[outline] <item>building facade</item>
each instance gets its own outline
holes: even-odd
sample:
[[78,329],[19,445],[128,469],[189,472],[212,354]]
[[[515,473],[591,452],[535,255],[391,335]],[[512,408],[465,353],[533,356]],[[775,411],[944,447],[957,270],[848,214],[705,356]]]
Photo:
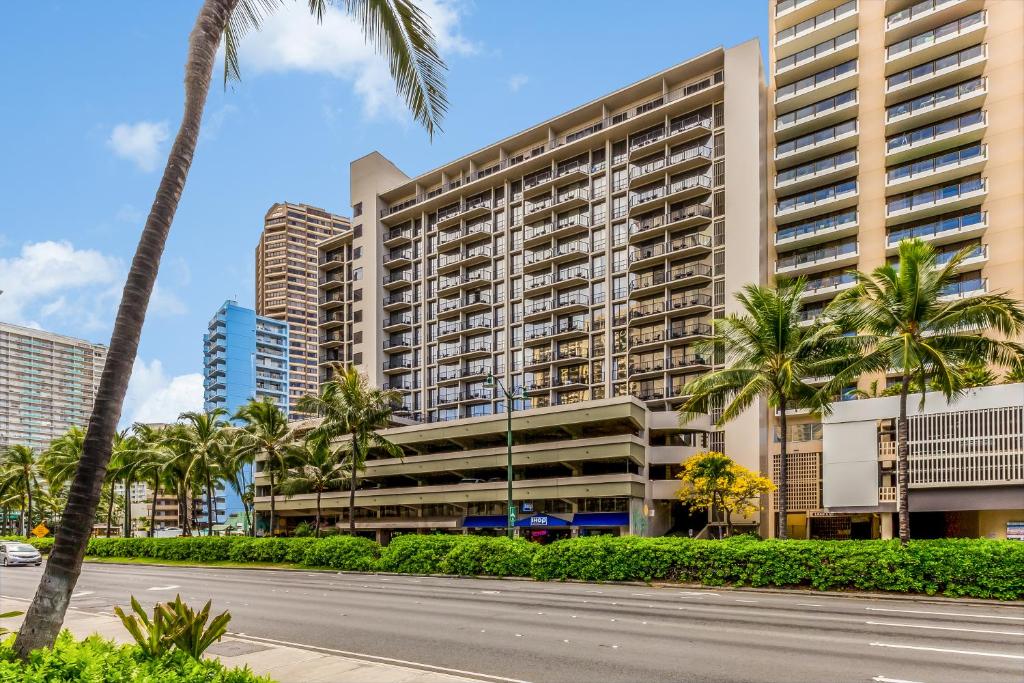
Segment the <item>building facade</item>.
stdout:
[[256,314],[289,324],[288,368],[289,374],[289,403],[292,415],[298,417],[294,404],[300,397],[317,391],[319,385],[318,276],[318,243],[349,228],[349,219],[306,204],[277,203],[266,214],[264,228],[256,249]]
[[[364,335],[370,333],[362,324],[362,312],[357,316],[354,311],[354,291],[366,283],[354,280],[353,266],[352,230],[347,230],[318,244],[319,282],[320,291],[319,344],[320,382],[328,381],[332,378],[335,366],[354,363],[353,344],[356,339],[361,341]],[[395,320],[403,320],[413,325],[412,313],[397,316]]]
[[[894,260],[901,240],[914,236],[934,244],[943,260],[964,247],[974,248],[947,294],[951,298],[997,291],[1024,298],[1024,72],[1021,38],[1024,33],[1024,3],[995,0],[778,0],[770,4],[769,155],[770,244],[773,252],[772,273],[776,278],[807,277],[802,317],[810,323],[838,293],[854,285],[851,269],[867,271]],[[822,425],[798,416],[790,427],[789,442],[797,452],[790,464],[791,480],[790,524],[793,535],[808,533],[808,518],[828,514],[822,496]],[[861,390],[876,378],[882,388],[895,378],[864,377]]]
[[106,356],[106,346],[75,338],[0,322],[0,449],[21,443],[39,451],[48,447],[51,441],[61,436],[71,427],[85,427],[88,423]]
[[[211,319],[204,337],[204,409],[208,411],[218,408],[226,410],[229,417],[251,400],[271,400],[287,413],[289,409],[289,323],[257,315],[253,309],[245,308],[230,300],[224,303]],[[244,509],[240,497],[232,489],[220,486],[217,493],[224,498],[224,510],[218,510],[219,520],[224,514],[243,513]],[[244,481],[252,481],[251,466],[245,473]]]

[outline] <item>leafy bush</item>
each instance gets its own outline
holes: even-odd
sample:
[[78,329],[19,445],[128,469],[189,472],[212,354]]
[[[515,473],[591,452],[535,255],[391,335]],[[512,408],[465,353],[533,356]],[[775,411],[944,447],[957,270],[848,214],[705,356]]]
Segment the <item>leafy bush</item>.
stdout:
[[382,551],[378,569],[382,571],[413,574],[423,574],[442,573],[441,562],[450,551],[466,537],[449,535],[423,535],[409,534],[395,537]]
[[326,567],[346,571],[371,571],[375,568],[380,551],[380,546],[375,542],[361,537],[345,536],[334,536],[326,539],[309,539],[314,543],[304,543],[304,554],[301,560],[304,565],[315,567]]
[[132,614],[127,614],[118,606],[114,606],[114,611],[144,654],[150,657],[160,657],[176,648],[199,660],[207,648],[223,636],[232,616],[226,611],[215,617],[207,627],[212,601],[208,601],[198,613],[193,610],[177,595],[173,603],[156,603],[153,608],[153,617],[151,621],[135,597],[131,597]]
[[304,521],[296,525],[292,532],[292,537],[308,537],[313,535],[313,530],[311,525]]
[[12,647],[12,638],[0,644],[0,682],[33,683],[103,681],[107,683],[150,683],[156,681],[163,683],[272,683],[270,678],[257,676],[247,669],[229,669],[216,660],[195,660],[182,651],[173,651],[156,658],[147,657],[138,646],[120,646],[95,636],[77,642],[66,630],[60,635],[53,649],[42,649],[32,652],[27,663],[22,663],[16,659]]
[[513,540],[503,537],[490,537],[466,536],[457,541],[440,561],[440,573],[464,575],[512,576],[525,577],[531,576],[531,564],[535,553],[541,546],[522,540]]

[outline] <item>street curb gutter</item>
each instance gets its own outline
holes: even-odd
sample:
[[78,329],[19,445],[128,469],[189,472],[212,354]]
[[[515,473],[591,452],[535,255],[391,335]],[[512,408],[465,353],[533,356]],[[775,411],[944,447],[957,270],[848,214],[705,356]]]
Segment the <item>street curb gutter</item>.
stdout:
[[93,564],[140,567],[194,568],[212,570],[277,571],[373,576],[495,580],[540,583],[565,583],[589,585],[632,586],[666,589],[682,589],[712,592],[727,591],[762,594],[797,595],[855,599],[889,600],[918,603],[953,604],[964,606],[988,606],[1019,607],[1024,606],[1024,600],[1005,601],[970,598],[960,598],[935,595],[845,591],[824,591],[800,587],[782,588],[735,586],[710,586],[702,584],[655,581],[616,581],[596,582],[571,579],[546,582],[527,577],[441,574],[424,574],[389,572],[365,572],[319,568],[293,567],[243,567],[196,564],[183,564],[137,563],[109,561],[95,562],[86,557],[85,562]]

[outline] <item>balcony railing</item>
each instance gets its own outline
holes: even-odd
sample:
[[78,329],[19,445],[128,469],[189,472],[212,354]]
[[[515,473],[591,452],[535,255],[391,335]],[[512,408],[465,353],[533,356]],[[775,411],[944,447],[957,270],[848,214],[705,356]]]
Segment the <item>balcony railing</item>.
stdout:
[[920,113],[920,112],[938,107],[947,102],[957,100],[986,89],[986,79],[978,77],[911,100],[888,107],[886,111],[887,121]]
[[855,118],[842,123],[781,143],[776,148],[775,155],[777,159],[794,153],[812,149],[820,145],[826,144],[848,134],[857,132],[857,122]]
[[950,169],[975,159],[980,159],[987,156],[987,145],[973,144],[972,145],[935,156],[894,167],[887,172],[887,182],[891,183],[911,179],[917,176],[926,175],[949,168]]
[[776,73],[782,73],[801,64],[813,61],[820,58],[829,53],[834,52],[856,42],[858,34],[856,28],[833,38],[780,59],[776,63]]
[[692,204],[668,213],[630,222],[629,234],[635,234],[659,228],[666,225],[692,218],[702,217],[708,219],[712,218],[712,206],[705,204]]
[[803,92],[817,88],[843,77],[857,70],[857,60],[853,59],[799,80],[793,83],[778,88],[776,92],[776,102],[779,102]]
[[957,52],[896,73],[886,78],[886,89],[890,90],[929,79],[937,74],[955,70],[967,62],[984,57],[986,53],[984,45],[976,45]]
[[894,12],[886,17],[886,31],[903,24],[909,23],[922,16],[933,12],[939,9],[956,4],[964,0],[924,0],[904,9]]
[[803,291],[808,294],[821,290],[839,287],[843,285],[855,283],[857,279],[855,274],[851,273],[840,274],[808,280]]
[[776,204],[776,216],[794,212],[828,202],[857,191],[857,183],[854,179],[830,186],[783,199]]
[[910,211],[952,200],[956,200],[969,193],[982,191],[987,187],[985,178],[976,177],[935,188],[921,190],[905,195],[900,195],[888,199],[886,206],[888,216],[899,212]]
[[849,150],[844,152],[779,172],[776,177],[776,186],[797,182],[817,176],[827,174],[843,166],[857,162],[857,150]]
[[834,96],[781,115],[776,118],[776,131],[780,130],[804,121],[836,110],[846,105],[857,101],[857,90],[849,90]]
[[986,291],[987,279],[981,278],[974,278],[970,279],[951,283],[942,288],[941,295],[947,297],[960,297],[982,292]]
[[986,11],[980,11],[904,40],[894,43],[886,48],[886,59],[890,60],[904,54],[908,54],[934,44],[946,38],[969,30],[973,27],[982,24],[986,21]]
[[836,245],[805,252],[788,255],[778,260],[776,266],[777,271],[785,270],[811,264],[822,261],[839,259],[844,256],[855,255],[858,251],[858,244],[855,240]]
[[889,232],[887,238],[888,246],[894,246],[904,239],[917,238],[927,239],[939,236],[945,233],[956,232],[968,228],[985,225],[986,219],[985,212],[979,211],[974,211],[969,213],[948,217],[942,217],[931,222]]
[[849,0],[836,8],[829,10],[777,32],[775,37],[776,45],[793,38],[810,32],[853,14],[857,12],[857,0]]

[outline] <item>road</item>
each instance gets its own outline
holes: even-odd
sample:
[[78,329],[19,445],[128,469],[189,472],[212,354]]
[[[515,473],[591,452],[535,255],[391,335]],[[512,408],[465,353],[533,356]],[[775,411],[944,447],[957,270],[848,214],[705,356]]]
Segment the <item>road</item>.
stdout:
[[[71,605],[84,611],[109,612],[114,604],[126,605],[131,593],[147,604],[179,594],[190,603],[214,599],[214,609],[232,612],[231,630],[250,638],[333,651],[373,659],[388,658],[436,670],[468,674],[485,681],[527,681],[531,683],[672,681],[821,683],[825,681],[951,683],[1024,680],[1024,607],[839,597],[804,593],[778,593],[512,581],[364,575],[274,570],[247,570],[86,564]],[[31,598],[42,571],[39,567],[0,568],[0,597]]]

